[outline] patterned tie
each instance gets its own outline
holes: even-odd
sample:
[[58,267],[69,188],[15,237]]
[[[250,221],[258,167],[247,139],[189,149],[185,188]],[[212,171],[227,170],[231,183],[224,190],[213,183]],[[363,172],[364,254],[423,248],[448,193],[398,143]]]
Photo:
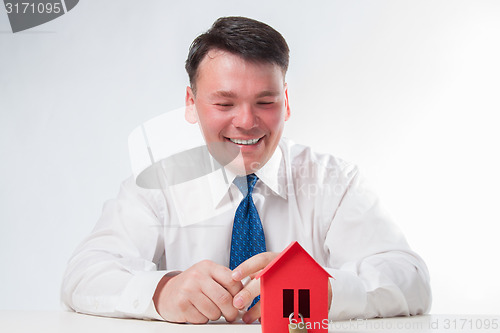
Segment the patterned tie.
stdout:
[[[266,251],[265,237],[262,225],[256,208],[252,198],[252,193],[258,178],[255,174],[250,174],[245,177],[236,177],[234,183],[244,195],[244,198],[239,205],[236,211],[233,227],[231,244],[230,261],[229,268],[232,270],[247,259],[259,253]],[[254,300],[250,308],[261,298],[258,295]]]

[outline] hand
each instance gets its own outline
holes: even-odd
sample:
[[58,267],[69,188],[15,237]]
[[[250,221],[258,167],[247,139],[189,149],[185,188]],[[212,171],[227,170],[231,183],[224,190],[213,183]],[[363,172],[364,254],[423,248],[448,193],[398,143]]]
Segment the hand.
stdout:
[[172,322],[206,323],[210,320],[218,320],[222,314],[228,322],[235,321],[238,315],[238,309],[233,306],[233,296],[242,290],[243,286],[241,282],[232,279],[230,269],[208,260],[205,260],[194,265],[185,271],[172,274],[167,274],[159,283],[153,298],[155,306],[159,314],[166,320]]
[[[232,277],[234,281],[240,281],[248,276],[252,279],[245,287],[234,296],[233,301],[233,306],[238,309],[243,309],[249,306],[252,302],[254,298],[260,295],[260,281],[254,279],[254,277],[274,259],[280,253],[267,252],[263,252],[252,257],[246,260],[233,270]],[[260,301],[242,316],[242,320],[246,323],[251,323],[260,318]]]
[[[240,310],[250,305],[254,298],[260,295],[260,281],[254,279],[254,277],[272,261],[280,253],[263,252],[248,259],[233,270],[232,277],[235,281],[239,281],[248,276],[252,279],[239,293],[234,296],[233,303],[234,307]],[[251,323],[260,318],[260,301],[242,316],[242,320],[246,323]],[[330,309],[332,297],[332,289],[329,279],[328,281],[328,309]]]

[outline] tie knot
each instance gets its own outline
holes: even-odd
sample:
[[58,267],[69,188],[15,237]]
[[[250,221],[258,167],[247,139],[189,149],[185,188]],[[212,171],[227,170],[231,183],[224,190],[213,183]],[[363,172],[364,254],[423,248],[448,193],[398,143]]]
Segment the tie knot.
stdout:
[[239,176],[235,178],[234,183],[238,188],[244,196],[251,195],[253,191],[255,185],[258,179],[258,177],[253,173],[246,176]]

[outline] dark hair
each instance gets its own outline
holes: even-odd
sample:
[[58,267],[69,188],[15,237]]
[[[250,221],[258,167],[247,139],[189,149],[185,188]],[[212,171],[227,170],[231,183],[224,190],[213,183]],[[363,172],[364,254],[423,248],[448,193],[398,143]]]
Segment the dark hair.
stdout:
[[246,60],[258,62],[267,62],[276,64],[282,69],[284,76],[287,70],[289,59],[289,48],[283,36],[277,31],[268,25],[259,21],[243,17],[221,17],[215,21],[211,28],[206,32],[198,36],[191,44],[185,66],[193,91],[195,88],[195,84],[198,68],[200,63],[209,50],[216,49],[224,50],[242,57]]

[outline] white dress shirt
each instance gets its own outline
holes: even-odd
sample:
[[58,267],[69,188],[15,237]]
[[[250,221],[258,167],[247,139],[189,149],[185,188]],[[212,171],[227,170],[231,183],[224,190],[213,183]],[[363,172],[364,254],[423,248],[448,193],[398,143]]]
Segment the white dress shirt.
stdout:
[[[356,166],[329,155],[315,153],[310,149],[283,138],[269,162],[256,173],[259,178],[252,195],[264,228],[267,251],[280,252],[293,241],[297,241],[335,278],[330,280],[333,294],[329,317],[334,320],[420,314],[429,311],[431,299],[428,271],[422,259],[410,249],[403,235],[383,209],[377,197],[360,174]],[[221,177],[210,178],[211,194],[199,193],[192,189],[181,194],[158,189],[145,189],[137,186],[132,177],[124,182],[117,198],[106,203],[100,219],[92,232],[77,249],[69,262],[62,286],[62,301],[70,308],[78,312],[117,317],[129,317],[160,320],[151,298],[159,281],[169,271],[184,270],[200,261],[208,259],[225,266],[229,264],[230,245],[234,213],[243,196],[232,182],[235,176],[226,170],[225,182]],[[207,219],[189,218],[197,215],[197,202],[202,206],[210,202],[218,211]]]

